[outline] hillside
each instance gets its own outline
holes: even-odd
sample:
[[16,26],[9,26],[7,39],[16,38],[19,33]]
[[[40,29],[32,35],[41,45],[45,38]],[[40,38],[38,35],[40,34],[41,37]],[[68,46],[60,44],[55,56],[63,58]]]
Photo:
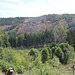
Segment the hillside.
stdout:
[[0,75],[2,75],[2,73],[5,73],[8,69],[6,68],[11,67],[12,67],[14,71],[14,75],[48,75],[74,75],[74,71],[71,70],[74,70],[74,64],[72,63],[75,63],[75,14],[65,14],[61,15],[53,14],[48,14],[50,15],[45,15],[38,17],[24,17],[6,18],[0,18]]
[[8,32],[12,31],[16,31],[17,33],[22,32],[38,32],[42,30],[45,30],[46,28],[49,29],[53,27],[54,28],[56,28],[56,24],[57,26],[58,22],[62,21],[63,23],[64,21],[68,24],[68,28],[75,27],[75,14],[65,14],[61,15],[53,14],[48,14],[50,15],[45,15],[38,17],[22,17],[8,18],[0,18],[0,28],[2,28],[5,32],[8,31]]

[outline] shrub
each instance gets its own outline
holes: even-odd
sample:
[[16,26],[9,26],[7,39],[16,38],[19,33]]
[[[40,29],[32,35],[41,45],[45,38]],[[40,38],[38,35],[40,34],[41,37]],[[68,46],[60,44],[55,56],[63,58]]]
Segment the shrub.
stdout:
[[50,45],[50,48],[57,46],[56,45],[55,41],[54,43],[53,41]]
[[63,64],[64,63],[65,64],[69,63],[70,59],[73,57],[74,49],[72,46],[67,43],[62,43],[61,42],[60,47],[62,50],[64,54]]
[[35,52],[33,47],[32,49],[30,49],[29,55],[31,56],[35,56]]
[[30,56],[34,56],[37,57],[38,55],[38,50],[33,48],[31,48],[29,54]]
[[3,49],[4,48],[0,47],[0,59],[4,58],[3,57]]
[[4,60],[0,60],[0,66],[2,71],[5,72],[6,72],[7,68],[11,65],[6,61]]
[[48,47],[47,49],[49,53],[49,58],[52,59],[52,50]]
[[19,73],[24,73],[25,71],[25,67],[19,64],[19,65],[16,66],[16,72]]
[[62,62],[64,57],[64,54],[61,48],[59,47],[57,47],[54,53],[59,59],[61,63]]
[[51,48],[52,53],[52,57],[53,59],[54,53],[57,47],[56,46]]
[[56,49],[56,47],[53,47],[51,48],[53,55]]
[[3,51],[3,48],[1,46],[0,48],[0,53],[4,52]]
[[31,48],[29,54],[31,56],[33,56],[33,60],[34,60],[38,57],[39,53],[39,51],[37,49]]
[[54,56],[52,60],[51,61],[52,66],[56,67],[59,66],[60,62],[59,63],[59,58],[55,56]]
[[44,64],[48,59],[49,57],[49,53],[47,49],[47,48],[43,48],[42,53],[42,58],[41,59]]

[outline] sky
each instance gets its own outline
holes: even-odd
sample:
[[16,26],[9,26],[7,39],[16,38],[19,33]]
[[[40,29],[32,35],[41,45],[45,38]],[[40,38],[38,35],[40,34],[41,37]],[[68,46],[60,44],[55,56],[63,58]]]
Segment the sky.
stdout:
[[44,15],[53,14],[75,14],[75,0],[0,0],[0,17],[35,17]]

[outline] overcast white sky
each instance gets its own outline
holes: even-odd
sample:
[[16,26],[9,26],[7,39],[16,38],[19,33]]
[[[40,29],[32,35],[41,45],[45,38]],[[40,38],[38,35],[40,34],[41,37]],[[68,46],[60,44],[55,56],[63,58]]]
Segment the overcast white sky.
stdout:
[[43,15],[52,14],[65,14],[63,13],[75,14],[75,0],[0,0],[0,17],[35,17]]

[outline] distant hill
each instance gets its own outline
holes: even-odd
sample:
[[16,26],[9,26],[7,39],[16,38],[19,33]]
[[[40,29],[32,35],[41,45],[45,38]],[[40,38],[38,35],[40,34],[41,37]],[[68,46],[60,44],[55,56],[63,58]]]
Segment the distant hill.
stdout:
[[59,23],[57,22],[63,21],[61,22],[65,21],[68,25],[68,28],[75,27],[75,14],[61,14],[63,15],[55,14],[48,14],[50,15],[45,15],[38,17],[22,17],[8,18],[0,18],[0,28],[2,28],[5,32],[16,31],[16,33],[25,32],[38,32],[46,29],[47,28],[48,29],[53,28]]

